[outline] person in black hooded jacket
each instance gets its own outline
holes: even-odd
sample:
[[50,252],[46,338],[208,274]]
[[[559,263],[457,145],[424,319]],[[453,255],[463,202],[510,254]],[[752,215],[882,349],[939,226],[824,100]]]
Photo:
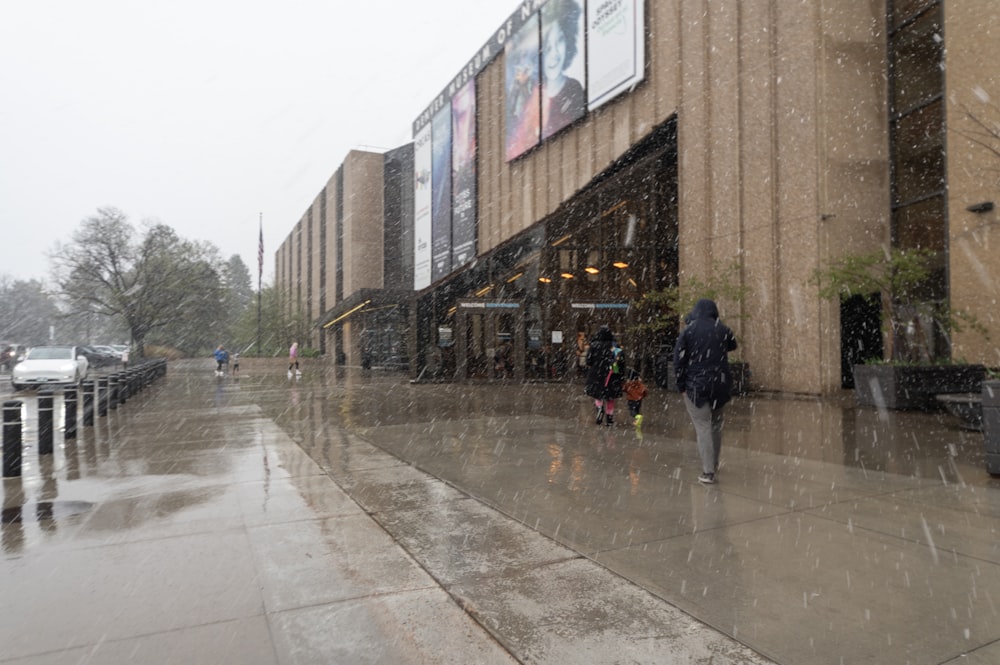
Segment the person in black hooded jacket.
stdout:
[[727,352],[737,349],[737,343],[731,330],[720,321],[716,303],[708,298],[697,301],[692,311],[685,319],[687,324],[678,337],[674,351],[674,364],[677,389],[685,395],[684,401],[696,431],[698,448],[703,468],[699,481],[706,484],[714,484],[718,470],[724,420],[723,409],[730,398],[732,382]]
[[596,422],[599,426],[604,420],[608,426],[612,426],[614,422],[615,400],[622,396],[625,371],[624,355],[620,346],[618,346],[608,325],[602,325],[592,339],[586,357],[588,368],[585,393],[593,398],[597,412]]

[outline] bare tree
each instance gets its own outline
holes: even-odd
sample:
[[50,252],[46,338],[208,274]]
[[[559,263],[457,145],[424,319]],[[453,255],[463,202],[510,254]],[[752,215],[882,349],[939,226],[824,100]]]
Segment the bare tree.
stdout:
[[149,223],[142,237],[136,240],[136,231],[122,211],[112,207],[98,209],[97,215],[85,219],[68,245],[57,244],[51,255],[56,279],[62,295],[73,313],[87,312],[120,318],[130,332],[139,356],[143,355],[146,338],[155,331],[188,323],[222,301],[221,281],[216,269],[218,253],[211,246],[183,240],[169,227],[161,223]]

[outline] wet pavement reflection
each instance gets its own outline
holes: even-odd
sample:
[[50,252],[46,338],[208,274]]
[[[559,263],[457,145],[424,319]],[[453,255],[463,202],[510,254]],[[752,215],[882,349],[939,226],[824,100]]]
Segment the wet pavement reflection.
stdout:
[[[679,396],[654,389],[644,405],[643,428],[594,426],[592,405],[578,384],[412,384],[401,374],[304,364],[302,378],[287,378],[280,363],[248,360],[240,377],[217,379],[203,361],[173,362],[166,378],[70,440],[57,433],[54,455],[38,456],[32,392],[24,392],[24,476],[4,479],[1,593],[19,620],[0,625],[4,662],[26,662],[43,653],[61,654],[53,662],[77,662],[83,653],[100,653],[96,662],[128,662],[123,653],[154,655],[168,633],[191,662],[394,662],[996,663],[1000,654],[1000,481],[986,474],[982,437],[947,414],[884,412],[856,407],[850,394],[822,399],[752,394],[734,400],[727,412],[719,485],[701,487],[693,432]],[[42,645],[35,634],[54,621]],[[230,646],[202,646],[221,638]]]

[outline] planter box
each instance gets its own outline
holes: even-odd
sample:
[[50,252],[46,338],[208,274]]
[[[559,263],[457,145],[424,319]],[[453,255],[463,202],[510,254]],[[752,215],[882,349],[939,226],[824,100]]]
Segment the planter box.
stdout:
[[983,365],[944,365],[922,366],[888,365],[855,365],[853,369],[856,399],[860,405],[902,410],[917,410],[932,411],[941,408],[935,395],[980,392],[986,371]]
[[981,392],[982,400],[982,429],[984,437],[987,470],[991,475],[1000,476],[1000,380],[983,381]]

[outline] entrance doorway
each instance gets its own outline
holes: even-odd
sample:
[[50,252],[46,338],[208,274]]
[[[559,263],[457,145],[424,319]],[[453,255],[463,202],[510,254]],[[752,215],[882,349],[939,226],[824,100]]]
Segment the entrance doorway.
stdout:
[[456,313],[456,337],[455,341],[456,363],[456,378],[461,381],[475,380],[488,381],[523,381],[525,377],[525,349],[526,341],[523,305],[519,302],[502,302],[478,300],[460,300]]
[[874,358],[881,359],[883,354],[883,344],[881,328],[881,305],[879,293],[867,296],[857,295],[842,299],[840,308],[841,330],[841,352],[842,388],[851,389],[855,387],[853,375],[853,366]]

